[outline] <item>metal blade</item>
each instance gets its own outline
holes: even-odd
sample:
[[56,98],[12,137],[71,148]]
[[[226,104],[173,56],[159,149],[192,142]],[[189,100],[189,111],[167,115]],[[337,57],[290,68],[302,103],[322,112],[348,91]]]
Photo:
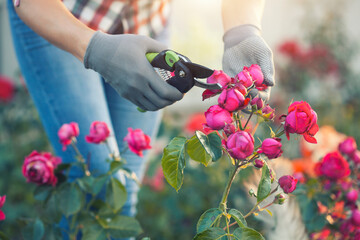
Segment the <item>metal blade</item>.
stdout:
[[207,78],[211,76],[214,72],[215,71],[206,67],[195,63],[189,62],[184,62],[184,65],[189,68],[189,69],[194,77],[199,78]]
[[202,82],[196,79],[194,79],[194,85],[198,87],[204,88],[205,89],[214,90],[218,90],[222,88],[222,87],[219,83],[211,84]]

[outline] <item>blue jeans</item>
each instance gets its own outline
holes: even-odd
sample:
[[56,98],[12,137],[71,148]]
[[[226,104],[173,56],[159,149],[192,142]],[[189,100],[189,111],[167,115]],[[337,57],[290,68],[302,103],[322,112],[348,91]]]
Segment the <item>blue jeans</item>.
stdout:
[[[124,138],[129,127],[134,129],[140,128],[148,135],[155,137],[161,118],[161,112],[150,112],[142,113],[137,110],[136,106],[119,96],[113,88],[104,82],[100,75],[92,70],[85,69],[82,63],[71,54],[56,47],[38,35],[22,22],[15,12],[12,1],[8,0],[8,10],[14,46],[20,67],[30,94],[35,104],[48,137],[57,156],[61,157],[64,163],[74,161],[75,152],[70,147],[64,152],[57,136],[58,129],[65,123],[78,122],[80,130],[77,145],[83,156],[91,156],[90,170],[95,170],[99,173],[105,173],[110,166],[105,160],[110,152],[104,144],[90,144],[85,141],[85,137],[89,132],[90,125],[94,120],[107,122],[112,134],[110,146],[115,151],[124,148]],[[136,212],[135,207],[137,200],[138,185],[133,180],[126,180],[126,187],[128,194],[128,199],[123,209],[123,215],[133,216]],[[145,168],[144,159],[146,159],[146,151],[143,159],[130,151],[126,151],[122,156],[127,162],[126,167],[135,172],[138,178],[142,179]],[[75,170],[70,172],[72,178],[78,177],[80,172]],[[166,41],[166,37],[162,36],[160,40]]]

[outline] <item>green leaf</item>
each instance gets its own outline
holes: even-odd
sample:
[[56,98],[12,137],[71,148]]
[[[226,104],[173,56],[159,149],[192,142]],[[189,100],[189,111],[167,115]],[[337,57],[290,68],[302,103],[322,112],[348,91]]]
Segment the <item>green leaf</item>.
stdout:
[[251,228],[243,227],[245,228],[239,228],[235,229],[234,233],[233,234],[236,240],[265,240],[265,239],[260,233],[255,230]]
[[213,161],[215,161],[219,159],[222,155],[222,146],[220,137],[218,136],[216,132],[213,132],[207,135],[201,132],[202,131],[197,131],[196,130],[195,135],[199,140],[202,145],[208,154],[210,154],[211,157]]
[[162,166],[164,175],[168,183],[177,191],[180,189],[183,182],[183,173],[188,156],[185,150],[186,137],[174,137],[166,147],[163,154],[162,161]]
[[44,235],[45,231],[45,228],[43,223],[40,219],[36,219],[35,222],[30,223],[23,229],[22,234],[24,239],[29,240],[41,240]]
[[230,214],[233,219],[237,222],[240,227],[246,227],[247,225],[247,223],[241,212],[236,209],[229,209],[231,210],[227,213]]
[[186,150],[189,155],[191,159],[197,162],[201,163],[206,166],[211,162],[211,155],[207,153],[207,152],[196,135],[194,135],[186,144]]
[[34,192],[34,198],[39,201],[44,201],[48,198],[50,193],[53,188],[54,187],[43,185],[41,186],[37,186]]
[[70,183],[72,184],[67,183],[69,184],[64,184],[62,188],[59,189],[59,192],[57,192],[57,200],[58,206],[63,214],[66,216],[69,216],[76,213],[80,211],[83,206],[84,202],[84,196],[80,189],[79,188],[75,183]]
[[259,202],[265,199],[270,194],[271,188],[271,183],[270,172],[268,167],[265,163],[264,166],[262,168],[262,174],[258,188],[257,193],[257,202]]
[[98,220],[103,220],[103,224],[105,221],[105,224],[107,231],[112,237],[117,238],[123,238],[134,237],[143,232],[139,223],[135,218],[127,216],[118,215],[113,218],[101,219]]
[[206,210],[201,216],[198,221],[197,226],[197,233],[203,232],[205,230],[211,227],[217,218],[222,215],[222,211],[221,211],[217,208],[213,208]]
[[227,240],[226,232],[221,228],[210,228],[202,232],[197,234],[194,238],[194,240]]
[[82,231],[83,233],[82,239],[91,240],[104,240],[108,239],[106,235],[106,230],[99,225],[96,221],[88,221],[84,224],[84,227]]
[[102,175],[97,177],[96,177],[92,186],[92,190],[91,192],[95,195],[97,195],[101,190],[106,182],[107,181],[109,180],[109,176],[107,175]]
[[123,163],[119,161],[112,161],[110,164],[110,174],[116,173],[123,165]]
[[113,177],[111,177],[106,192],[106,202],[110,204],[114,211],[114,213],[118,212],[125,203],[127,199],[127,194],[126,189],[121,182],[117,179]]
[[65,170],[68,170],[71,166],[71,164],[69,163],[62,163],[58,165],[55,170],[56,173],[61,172]]
[[2,232],[0,232],[0,240],[8,240],[9,238]]
[[90,193],[92,191],[92,187],[94,183],[95,178],[91,176],[84,176],[84,177],[76,179],[76,181],[81,189],[86,192]]
[[61,218],[62,215],[59,208],[59,204],[57,201],[57,194],[54,192],[49,198],[47,202],[45,203],[43,209],[42,207],[41,216],[45,218],[43,219],[47,222],[52,223],[59,222]]

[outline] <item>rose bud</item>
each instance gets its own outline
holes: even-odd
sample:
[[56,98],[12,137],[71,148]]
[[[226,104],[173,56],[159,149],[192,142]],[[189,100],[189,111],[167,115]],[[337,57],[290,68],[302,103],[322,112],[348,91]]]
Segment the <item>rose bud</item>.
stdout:
[[341,179],[350,175],[350,170],[348,162],[346,160],[340,153],[336,152],[326,154],[323,159],[315,165],[315,172],[318,176],[322,176],[326,177],[326,178],[334,181],[340,179]]
[[[5,195],[1,197],[0,195],[0,208],[2,208],[6,200],[6,195]],[[6,220],[5,219],[6,217],[3,211],[0,209],[0,221]]]
[[296,133],[302,135],[307,142],[312,143],[317,143],[316,138],[315,140],[314,135],[318,132],[319,128],[317,124],[317,116],[316,112],[312,110],[310,106],[307,102],[302,101],[300,102],[295,102],[290,105],[288,109],[288,114],[286,117],[284,126],[287,138],[290,139],[290,133]]
[[229,89],[224,89],[220,95],[218,99],[218,102],[220,106],[230,112],[231,112],[243,109],[247,106],[249,102],[249,98],[245,98],[243,94],[235,88],[231,88]]
[[[231,82],[231,78],[225,73],[221,70],[215,70],[213,74],[208,78],[207,79],[207,83],[213,84],[218,83],[222,86],[222,89],[225,89],[227,85]],[[211,90],[207,89],[202,93],[203,100],[207,99],[216,95],[220,92],[222,91],[220,90]]]
[[341,143],[340,143],[338,148],[340,152],[349,156],[351,156],[357,149],[357,145],[355,139],[353,137],[349,137],[346,139]]
[[263,117],[265,117],[270,120],[272,120],[275,116],[274,111],[275,113],[275,109],[272,108],[267,104],[262,110]]
[[89,135],[85,136],[85,140],[89,143],[93,143],[98,144],[102,142],[106,141],[107,137],[110,135],[110,131],[106,123],[105,122],[95,121],[91,124],[90,129],[90,131]]
[[266,138],[262,143],[261,147],[258,151],[258,153],[261,153],[267,156],[269,158],[267,159],[272,159],[280,157],[283,152],[281,148],[282,147],[281,140],[280,138]]
[[140,129],[137,129],[133,130],[132,128],[128,128],[128,134],[125,136],[124,141],[126,141],[130,150],[141,157],[143,156],[142,150],[151,149],[150,142],[151,140],[149,136],[143,133],[144,132]]
[[356,202],[358,198],[358,191],[354,189],[353,189],[346,194],[346,198],[348,202]]
[[244,67],[243,71],[242,71],[235,76],[235,80],[241,84],[245,87],[248,88],[252,86],[253,84],[254,83],[252,78],[248,70]]
[[296,183],[297,185],[298,180],[293,177],[294,176],[288,175],[283,175],[278,181],[281,188],[283,189],[284,193],[289,193],[293,192],[296,188]]
[[280,205],[284,204],[285,200],[285,196],[282,194],[277,194],[274,199],[273,203],[275,204],[279,204]]
[[263,100],[259,97],[256,97],[252,99],[250,103],[253,107],[255,107],[256,110],[259,110],[263,108],[264,104]]
[[255,159],[254,164],[255,167],[258,168],[262,168],[264,164],[264,160],[260,159]]
[[63,146],[63,151],[67,150],[66,149],[66,146],[71,144],[72,140],[78,136],[79,136],[79,127],[77,123],[76,122],[72,122],[68,124],[63,124],[58,131],[58,136],[60,140],[60,142]]
[[244,159],[248,157],[253,154],[254,146],[254,139],[252,135],[247,132],[243,131],[239,131],[230,135],[226,142],[226,148],[231,156],[236,159]]
[[272,184],[275,180],[276,176],[275,172],[271,169],[269,169],[269,171],[271,182]]
[[359,164],[360,162],[360,151],[356,150],[351,156],[351,159],[355,164]]
[[26,157],[22,167],[22,172],[24,176],[27,180],[27,182],[31,182],[35,183],[39,185],[51,185],[55,186],[57,182],[57,178],[54,174],[54,171],[59,164],[61,163],[61,159],[59,157],[55,157],[50,153],[45,152],[43,153],[38,153],[37,151],[33,151],[31,154]]
[[210,129],[217,130],[223,129],[225,126],[225,124],[231,124],[232,122],[232,118],[230,113],[226,110],[217,105],[213,105],[205,112],[206,124],[204,124],[204,127],[209,127]]
[[352,212],[351,221],[355,226],[360,227],[360,211],[356,209],[355,208]]
[[254,64],[249,67],[244,66],[244,70],[247,70],[252,78],[252,79],[255,84],[255,86],[260,86],[262,85],[264,80],[264,76],[261,69],[259,65],[255,64]]
[[228,136],[232,134],[236,131],[236,129],[235,125],[231,123],[232,124],[225,124],[225,127],[223,129],[226,135]]

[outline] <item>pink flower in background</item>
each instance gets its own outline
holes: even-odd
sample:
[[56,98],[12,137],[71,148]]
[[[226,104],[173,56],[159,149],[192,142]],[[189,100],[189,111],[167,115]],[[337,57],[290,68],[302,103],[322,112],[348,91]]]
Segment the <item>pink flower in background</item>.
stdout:
[[22,172],[24,176],[27,180],[27,182],[31,182],[35,183],[39,185],[51,185],[55,186],[57,182],[57,178],[54,174],[54,171],[61,162],[61,158],[52,156],[52,154],[47,152],[39,153],[37,151],[33,151],[31,154],[26,157],[22,167]]
[[79,136],[79,127],[77,123],[76,122],[72,122],[68,124],[63,124],[58,131],[58,136],[60,140],[60,142],[63,146],[63,151],[65,151],[67,146],[71,144],[72,140],[78,136]]
[[130,150],[136,154],[142,157],[143,156],[143,152],[142,151],[147,149],[151,149],[150,142],[151,140],[149,136],[145,134],[144,133],[141,129],[137,129],[133,130],[132,128],[128,128],[128,134],[125,136],[124,141],[126,141]]
[[267,156],[270,159],[272,159],[280,157],[283,152],[282,149],[281,139],[279,138],[266,138],[262,143],[261,148],[257,151]]
[[360,227],[360,211],[356,209],[355,208],[352,212],[351,221],[355,226]]
[[294,176],[289,175],[285,175],[281,177],[280,177],[278,181],[281,188],[283,189],[284,193],[289,193],[293,192],[296,188],[296,187],[298,180],[293,177]]
[[85,140],[90,143],[93,143],[98,144],[102,142],[106,141],[106,140],[110,134],[110,131],[106,123],[104,122],[99,121],[95,121],[91,124],[90,128],[90,132],[89,135],[85,136]]
[[356,150],[351,156],[351,159],[355,164],[359,164],[360,162],[360,151]]
[[346,195],[346,198],[348,202],[353,202],[355,203],[357,201],[358,197],[358,191],[355,189],[350,190]]
[[299,102],[295,102],[290,105],[288,109],[288,114],[286,117],[284,126],[287,138],[290,139],[290,133],[296,133],[302,135],[307,142],[312,143],[317,143],[316,138],[315,140],[314,135],[318,132],[319,128],[317,124],[317,116],[316,112],[312,109],[308,103],[304,101]]
[[2,196],[0,196],[0,221],[6,220],[5,219],[6,217],[4,213],[1,209],[3,206],[6,200],[6,195]]
[[227,149],[229,153],[233,158],[238,159],[244,159],[248,157],[253,154],[254,148],[254,140],[253,136],[249,133],[244,131],[239,131],[230,135],[225,143]]
[[[221,70],[215,70],[213,74],[208,78],[207,79],[207,83],[212,83],[210,84],[219,83],[222,87],[224,89],[225,89],[227,85],[231,82],[231,78],[225,73]],[[222,90],[212,90],[206,89],[203,93],[202,95],[203,99],[204,100],[208,98],[212,97],[218,94]]]
[[357,145],[355,139],[352,137],[348,137],[341,143],[340,143],[338,148],[340,152],[349,156],[352,156],[355,152],[357,149]]
[[245,96],[236,88],[232,88],[228,89],[224,89],[220,95],[218,99],[218,102],[220,106],[230,112],[243,109],[247,106],[250,100],[249,98],[245,98]]
[[350,175],[350,170],[349,165],[345,158],[338,152],[333,152],[326,155],[325,155],[323,159],[315,165],[315,173],[319,176],[323,176],[331,180],[336,180],[341,179]]
[[0,101],[6,102],[10,101],[13,97],[14,95],[15,89],[13,81],[9,78],[2,75],[0,75]]
[[225,124],[229,124],[232,123],[232,118],[230,113],[226,110],[217,105],[213,105],[205,112],[206,124],[204,124],[204,128],[209,128],[213,130],[219,130],[224,128],[225,126]]

